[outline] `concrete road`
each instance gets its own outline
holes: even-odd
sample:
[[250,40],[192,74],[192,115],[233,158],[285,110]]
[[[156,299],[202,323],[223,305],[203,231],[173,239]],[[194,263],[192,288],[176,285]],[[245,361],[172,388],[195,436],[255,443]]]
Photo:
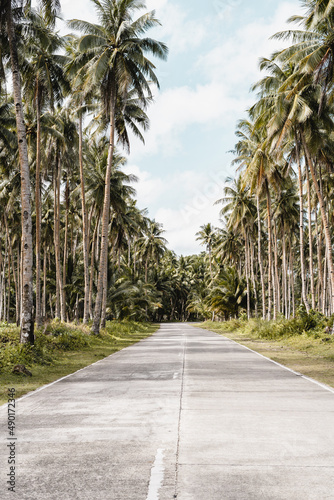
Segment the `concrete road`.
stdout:
[[221,336],[183,324],[167,324],[151,337],[18,401],[16,410],[15,477],[15,493],[7,490],[8,458],[10,450],[7,427],[7,405],[1,408],[1,475],[0,498],[70,500],[74,499],[129,500],[278,500],[319,500],[334,499],[334,392],[281,367],[249,350]]

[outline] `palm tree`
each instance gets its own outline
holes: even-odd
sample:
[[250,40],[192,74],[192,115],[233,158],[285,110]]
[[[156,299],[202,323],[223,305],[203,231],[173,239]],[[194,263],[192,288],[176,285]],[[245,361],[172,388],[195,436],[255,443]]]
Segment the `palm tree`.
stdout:
[[98,283],[94,317],[93,331],[96,335],[99,331],[102,309],[103,285],[106,281],[108,249],[108,235],[110,196],[110,181],[115,140],[116,122],[119,98],[123,103],[129,90],[133,87],[145,107],[147,96],[151,98],[151,92],[147,77],[158,86],[158,81],[154,71],[154,65],[144,56],[147,52],[162,59],[166,59],[167,51],[166,45],[149,38],[141,38],[142,34],[150,28],[159,24],[153,12],[143,15],[134,21],[133,14],[145,6],[137,0],[93,0],[101,25],[92,24],[84,21],[74,20],[70,22],[70,26],[88,33],[79,40],[79,49],[82,53],[83,64],[80,75],[87,75],[83,80],[86,88],[100,87],[101,93],[110,127],[109,150],[105,182],[105,190],[102,220],[102,227],[101,246]]
[[216,235],[215,228],[209,223],[205,224],[200,227],[200,231],[196,233],[197,238],[196,239],[196,240],[201,242],[201,245],[205,245],[207,250],[209,254],[209,259],[210,273],[211,279],[213,279],[212,262],[212,249],[216,239]]
[[21,175],[21,196],[22,230],[22,259],[24,272],[22,286],[23,290],[22,299],[21,334],[20,339],[21,343],[34,343],[33,297],[33,253],[32,230],[31,201],[31,196],[30,175],[26,131],[22,101],[22,97],[20,71],[14,19],[11,0],[1,0],[0,5],[0,13],[1,23],[5,24],[7,34],[9,43],[15,113]]
[[[33,297],[33,253],[32,230],[31,201],[31,192],[30,177],[28,153],[26,131],[22,101],[22,96],[19,61],[17,46],[17,39],[15,31],[15,22],[11,0],[0,0],[0,28],[5,27],[8,36],[12,76],[12,80],[15,110],[17,135],[21,175],[21,197],[22,231],[22,260],[23,270],[22,287],[23,291],[22,295],[21,332],[20,339],[21,343],[34,343]],[[41,3],[49,18],[54,20],[60,6],[59,0],[42,0]],[[17,1],[12,2],[16,8]],[[21,2],[18,2],[20,7],[22,8]]]
[[250,319],[250,276],[251,272],[250,259],[250,252],[249,248],[250,240],[250,228],[253,227],[255,219],[255,208],[249,188],[244,186],[241,177],[238,177],[232,184],[232,179],[227,179],[228,184],[224,189],[225,197],[215,202],[225,204],[220,213],[221,216],[228,214],[228,226],[235,231],[241,230],[244,239],[245,251],[245,266],[244,266],[247,285],[247,314]]
[[28,59],[22,63],[22,73],[25,95],[29,96],[34,104],[36,111],[37,134],[36,141],[36,169],[35,192],[36,232],[36,306],[35,310],[36,326],[40,327],[42,323],[41,310],[41,283],[40,279],[41,267],[41,195],[40,190],[41,154],[41,114],[43,107],[48,102],[53,113],[55,104],[61,101],[65,92],[69,91],[69,85],[64,75],[64,66],[66,58],[57,52],[64,46],[64,42],[53,30],[53,23],[49,21],[38,12],[31,11],[29,15],[30,25],[30,35],[27,41],[26,55]]
[[140,254],[145,266],[145,283],[148,283],[148,268],[149,262],[153,263],[158,263],[160,258],[163,254],[165,250],[165,245],[167,244],[167,240],[161,236],[164,232],[161,224],[160,224],[154,220],[149,222],[144,236],[140,237],[138,240],[139,254]]

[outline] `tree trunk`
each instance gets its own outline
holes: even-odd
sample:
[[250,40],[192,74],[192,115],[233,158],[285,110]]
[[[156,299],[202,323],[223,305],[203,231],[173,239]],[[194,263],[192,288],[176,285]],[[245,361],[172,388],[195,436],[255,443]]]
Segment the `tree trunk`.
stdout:
[[92,300],[93,291],[93,287],[95,268],[95,248],[98,230],[99,226],[100,214],[98,213],[95,227],[92,240],[91,255],[90,281],[89,284],[89,314],[91,319],[93,319]]
[[302,291],[302,299],[304,303],[307,312],[308,314],[310,309],[306,294],[305,277],[305,273],[304,250],[304,232],[303,221],[304,211],[303,202],[304,204],[303,195],[303,187],[302,172],[298,144],[296,147],[297,163],[298,167],[299,189],[300,211],[300,263],[301,269]]
[[36,229],[36,246],[35,250],[36,258],[36,326],[38,328],[42,327],[41,308],[41,199],[40,178],[41,156],[41,134],[40,113],[41,103],[40,105],[39,86],[37,80],[36,103],[37,133],[36,144],[36,169],[35,192]]
[[30,172],[29,165],[25,123],[23,111],[21,89],[21,83],[16,42],[16,38],[12,14],[11,1],[8,1],[6,12],[7,30],[10,50],[13,90],[15,109],[19,155],[21,178],[21,200],[22,222],[22,250],[23,270],[22,275],[23,279],[22,288],[22,306],[21,325],[20,342],[34,344],[34,338],[33,299],[33,251],[32,232],[31,199]]
[[65,294],[66,281],[66,277],[67,273],[66,270],[67,265],[68,247],[68,224],[69,202],[69,182],[68,175],[66,180],[65,195],[65,226],[64,231],[65,229],[64,240],[63,262],[62,280],[63,292]]
[[323,196],[320,190],[318,182],[316,178],[313,162],[308,148],[306,142],[303,132],[301,135],[306,158],[307,163],[310,170],[313,182],[319,202],[320,208],[324,229],[325,238],[326,244],[326,249],[330,279],[330,293],[331,291],[330,309],[333,310],[334,308],[334,269],[332,253],[332,249],[330,229]]
[[46,244],[44,244],[43,259],[43,285],[42,304],[42,314],[44,321],[46,317],[46,270],[47,270],[46,266],[47,262],[46,255]]
[[307,166],[305,166],[307,183],[307,187],[308,209],[308,221],[309,243],[309,264],[310,280],[311,294],[312,308],[314,311],[316,306],[315,303],[315,292],[314,279],[313,256],[313,249],[312,226],[312,217],[311,202],[310,181],[309,174],[309,170]]
[[264,321],[266,318],[266,308],[265,287],[264,280],[263,261],[261,243],[261,225],[260,208],[260,204],[259,195],[257,192],[257,207],[258,229],[258,256],[260,275],[261,282],[262,298],[262,317]]
[[59,285],[60,281],[59,276],[60,264],[58,256],[59,250],[57,230],[58,225],[57,220],[58,220],[57,211],[57,176],[58,160],[56,157],[56,161],[54,175],[54,249],[55,253],[56,275],[56,291],[55,314],[55,318],[60,320],[60,290]]
[[276,307],[274,310],[274,319],[276,319],[277,312],[281,313],[281,300],[280,287],[280,283],[278,271],[278,247],[277,236],[276,223],[275,220],[273,224],[274,230],[274,262],[275,280],[276,302]]
[[254,245],[250,245],[250,260],[251,272],[251,276],[252,284],[254,292],[255,312],[255,316],[257,319],[258,315],[258,300],[256,282],[254,270]]
[[266,188],[267,208],[268,235],[268,320],[272,319],[271,318],[271,296],[272,280],[271,276],[272,270],[272,233],[271,210],[271,201],[268,182],[266,178],[265,184]]
[[88,321],[90,313],[89,297],[90,293],[89,286],[89,237],[87,217],[87,213],[85,197],[85,184],[83,166],[83,158],[82,145],[83,141],[82,136],[82,114],[80,111],[79,116],[79,161],[80,177],[81,197],[82,217],[83,239],[83,249],[84,271],[84,309],[83,322],[85,325]]
[[115,96],[111,96],[110,103],[110,136],[108,156],[105,183],[104,202],[103,206],[102,223],[101,245],[97,291],[94,314],[94,318],[92,331],[95,335],[99,334],[102,309],[103,293],[103,287],[107,270],[108,250],[108,234],[110,214],[110,191],[111,173],[113,161],[115,130]]

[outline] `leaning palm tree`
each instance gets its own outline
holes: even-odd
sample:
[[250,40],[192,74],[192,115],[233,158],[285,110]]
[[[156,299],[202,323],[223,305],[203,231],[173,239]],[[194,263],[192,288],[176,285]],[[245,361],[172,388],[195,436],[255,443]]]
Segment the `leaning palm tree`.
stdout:
[[109,150],[105,182],[105,189],[102,222],[102,233],[98,284],[94,315],[93,332],[98,334],[101,320],[103,291],[107,270],[109,213],[110,201],[110,181],[114,148],[115,144],[116,120],[119,100],[124,101],[129,90],[133,87],[145,107],[147,97],[151,97],[151,89],[148,79],[158,86],[158,80],[154,71],[155,67],[144,54],[149,53],[164,60],[167,55],[167,47],[163,43],[142,36],[147,30],[159,24],[154,11],[143,15],[133,21],[134,13],[146,6],[138,0],[93,0],[95,5],[100,24],[95,24],[78,20],[73,20],[69,23],[72,28],[81,30],[85,33],[79,41],[79,47],[82,65],[79,75],[86,89],[99,87],[104,105],[104,110],[108,118],[110,127]]

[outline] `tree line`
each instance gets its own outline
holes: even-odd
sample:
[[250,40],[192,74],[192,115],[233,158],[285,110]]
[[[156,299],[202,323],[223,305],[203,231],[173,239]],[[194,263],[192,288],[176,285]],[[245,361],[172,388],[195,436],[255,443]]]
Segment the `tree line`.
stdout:
[[212,279],[208,296],[205,302],[208,311],[226,318],[237,315],[241,307],[249,317],[258,315],[264,319],[276,319],[280,313],[289,319],[301,308],[308,313],[312,310],[328,316],[334,314],[333,220],[334,154],[333,132],[334,128],[333,88],[334,78],[334,5],[329,0],[315,1],[302,1],[304,13],[288,20],[297,28],[275,34],[273,38],[290,42],[286,48],[277,51],[269,58],[262,58],[259,65],[264,76],[251,88],[256,94],[256,102],[247,112],[247,116],[238,122],[233,162],[237,171],[236,177],[228,179],[222,198],[216,202],[222,204],[221,215],[224,229],[218,229],[209,224],[202,226],[198,236],[206,247]]
[[159,86],[156,69],[149,56],[165,60],[168,52],[166,44],[145,36],[148,30],[160,24],[154,12],[143,13],[144,5],[138,0],[104,0],[91,2],[99,18],[96,24],[80,20],[68,21],[68,27],[82,34],[61,37],[56,29],[56,18],[61,8],[58,0],[42,0],[38,9],[31,8],[30,2],[0,0],[1,23],[0,106],[1,229],[0,240],[0,320],[15,320],[21,327],[21,343],[34,342],[34,321],[39,328],[47,317],[54,317],[66,321],[74,318],[93,321],[92,330],[97,334],[106,321],[109,280],[126,265],[132,286],[142,287],[143,292],[135,292],[146,305],[146,316],[152,301],[148,287],[149,275],[165,248],[161,225],[149,219],[146,212],[136,206],[133,175],[126,175],[122,169],[126,161],[122,151],[130,148],[130,132],[143,140],[143,134],[149,125],[147,109],[153,98],[152,89]]

